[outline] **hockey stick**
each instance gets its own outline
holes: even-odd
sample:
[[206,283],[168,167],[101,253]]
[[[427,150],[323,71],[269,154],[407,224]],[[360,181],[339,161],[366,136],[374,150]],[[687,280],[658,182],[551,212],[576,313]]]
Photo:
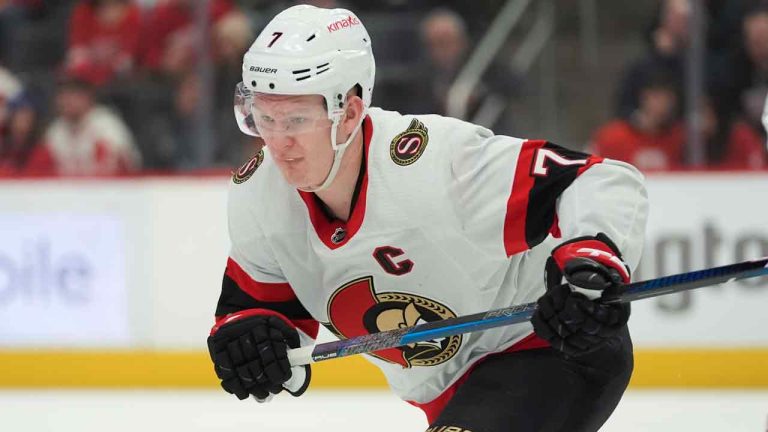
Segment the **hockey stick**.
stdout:
[[[385,331],[353,338],[325,343],[295,349],[288,351],[288,357],[292,365],[302,365],[329,359],[382,350],[454,335],[525,322],[531,318],[536,307],[536,302],[523,304],[460,317],[431,322],[411,327]],[[628,284],[620,294],[602,300],[607,303],[624,303],[642,299],[764,275],[768,275],[768,256],[766,258],[657,278]]]

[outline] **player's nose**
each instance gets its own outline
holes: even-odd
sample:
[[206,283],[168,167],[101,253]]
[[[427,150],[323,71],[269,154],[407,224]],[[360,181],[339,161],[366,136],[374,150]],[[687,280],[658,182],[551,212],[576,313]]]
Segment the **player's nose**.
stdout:
[[265,136],[264,139],[266,146],[276,150],[280,150],[289,148],[295,146],[295,140],[290,135],[284,134],[277,134],[270,136]]

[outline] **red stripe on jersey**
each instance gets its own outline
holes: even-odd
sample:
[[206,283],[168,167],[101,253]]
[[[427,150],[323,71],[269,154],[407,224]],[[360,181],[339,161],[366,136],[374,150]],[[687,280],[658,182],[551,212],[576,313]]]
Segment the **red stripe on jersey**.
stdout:
[[534,185],[535,179],[530,173],[530,168],[533,163],[533,159],[537,150],[547,144],[543,139],[534,141],[526,141],[522,146],[518,159],[510,195],[508,200],[503,232],[505,249],[507,257],[529,249],[526,239],[526,217],[530,192]]
[[298,320],[291,320],[278,312],[267,309],[250,309],[238,312],[216,317],[216,321],[209,335],[213,335],[224,325],[247,317],[256,316],[262,316],[266,315],[279,317],[293,328],[300,330],[311,338],[316,339],[319,329],[319,324],[317,321],[308,319]]
[[491,356],[502,355],[520,351],[535,349],[545,348],[550,346],[547,342],[540,338],[534,333],[532,333],[502,352],[489,354],[476,361],[459,379],[446,389],[436,398],[429,402],[423,404],[411,401],[406,401],[410,404],[419,408],[427,415],[429,425],[434,422],[455,394],[460,386],[467,380],[475,368]]
[[315,320],[311,319],[302,319],[300,320],[293,320],[292,322],[295,326],[306,334],[312,339],[316,339],[319,331],[319,322]]
[[604,162],[604,158],[602,157],[590,155],[591,156],[587,159],[587,163],[578,169],[577,173],[577,177],[579,176],[584,172],[591,167],[596,164]]
[[559,218],[557,214],[554,215],[554,220],[551,228],[550,229],[550,233],[554,238],[558,238],[558,239],[562,237],[562,234],[559,225]]
[[283,302],[295,300],[296,296],[291,286],[287,283],[268,283],[256,281],[249,275],[231,258],[228,258],[227,264],[225,273],[236,283],[239,288],[258,301],[271,302]]
[[[321,208],[314,193],[297,190],[308,209],[310,220],[320,240],[330,249],[334,250],[344,245],[356,234],[363,222],[365,215],[368,185],[368,169],[366,168],[361,184],[359,194],[347,222],[336,219],[330,220]],[[373,130],[371,118],[367,115],[363,122],[364,152],[365,157],[369,158],[369,148]],[[335,242],[333,240],[338,230],[342,230],[344,234],[342,239]],[[370,166],[366,160],[366,167]]]

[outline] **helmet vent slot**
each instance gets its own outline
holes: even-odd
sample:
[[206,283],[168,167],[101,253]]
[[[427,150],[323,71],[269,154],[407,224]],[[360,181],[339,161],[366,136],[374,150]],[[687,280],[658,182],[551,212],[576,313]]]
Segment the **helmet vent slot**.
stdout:
[[309,38],[306,39],[306,42],[310,42],[311,41],[315,38],[316,34],[312,34]]
[[296,81],[301,81],[307,79],[311,77],[311,69],[302,69],[300,70],[295,70],[291,72],[295,75],[301,75],[296,77]]
[[325,63],[316,67],[316,75],[326,72],[331,69],[330,68],[329,63]]

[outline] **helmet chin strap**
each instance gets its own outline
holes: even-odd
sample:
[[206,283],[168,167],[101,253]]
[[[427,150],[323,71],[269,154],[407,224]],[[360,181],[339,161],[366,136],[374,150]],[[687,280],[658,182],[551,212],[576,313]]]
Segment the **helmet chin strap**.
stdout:
[[[328,188],[334,180],[340,167],[344,152],[357,135],[363,123],[367,110],[364,110],[361,117],[361,120],[344,143],[335,145],[334,156],[333,162],[329,172],[324,181],[318,186],[302,188],[297,188],[300,190],[306,192],[314,192],[321,191]],[[334,120],[331,132],[331,142],[335,144],[336,140],[337,128],[339,120],[334,118]]]

